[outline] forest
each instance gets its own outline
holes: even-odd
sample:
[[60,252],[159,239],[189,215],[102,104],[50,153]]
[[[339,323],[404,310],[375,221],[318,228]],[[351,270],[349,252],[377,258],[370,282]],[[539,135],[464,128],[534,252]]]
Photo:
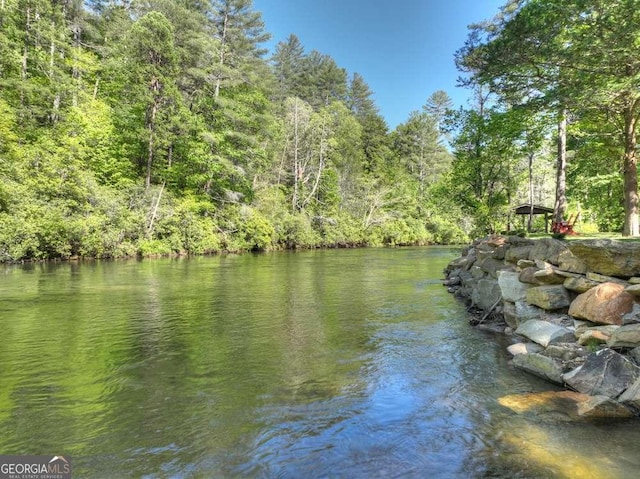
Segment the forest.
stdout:
[[327,247],[380,246],[462,243],[477,235],[523,228],[512,213],[515,206],[527,202],[554,206],[557,218],[578,214],[582,232],[619,231],[628,236],[639,236],[635,129],[640,109],[640,1],[511,0],[491,19],[470,27],[468,39],[455,56],[462,86],[474,93],[468,107],[455,109],[446,91],[425,92],[425,102],[391,131],[380,113],[365,78],[338,65],[327,53],[306,50],[294,32],[269,52],[263,46],[270,36],[251,0],[0,0],[0,262],[82,257],[101,258]]

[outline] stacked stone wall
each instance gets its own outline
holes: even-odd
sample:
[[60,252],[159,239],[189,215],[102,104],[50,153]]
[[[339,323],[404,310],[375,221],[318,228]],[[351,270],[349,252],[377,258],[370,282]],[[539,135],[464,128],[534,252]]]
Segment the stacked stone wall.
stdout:
[[640,415],[640,243],[631,241],[599,240],[583,240],[563,241],[551,238],[534,240],[512,236],[491,236],[474,242],[446,267],[444,284],[450,291],[467,301],[477,312],[472,322],[514,337],[514,344],[508,348],[515,366],[582,394],[586,397],[582,413],[586,417]]

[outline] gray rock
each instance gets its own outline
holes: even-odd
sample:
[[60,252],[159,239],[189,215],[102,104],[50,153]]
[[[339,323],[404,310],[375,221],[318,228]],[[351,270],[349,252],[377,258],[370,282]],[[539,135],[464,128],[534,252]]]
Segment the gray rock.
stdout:
[[517,312],[515,303],[510,302],[506,300],[503,304],[503,311],[502,313],[506,324],[511,328],[516,329],[519,323],[516,316]]
[[495,259],[500,260],[504,260],[505,258],[505,254],[507,249],[506,245],[501,245],[497,247],[496,248],[492,256]]
[[600,284],[598,282],[590,280],[583,276],[574,277],[566,278],[563,285],[567,290],[573,291],[581,294]]
[[505,253],[505,261],[512,263],[518,263],[522,260],[528,260],[529,256],[532,246],[530,245],[523,246],[513,246],[507,249]]
[[640,347],[636,347],[629,352],[629,357],[630,357],[638,364],[640,364]]
[[497,280],[485,278],[478,281],[477,285],[472,294],[472,301],[475,306],[486,311],[488,310],[502,297],[499,285]]
[[629,283],[619,278],[614,277],[600,274],[592,272],[587,272],[585,276],[589,280],[599,283],[613,282],[619,284],[626,286]]
[[630,277],[628,281],[629,283],[634,285],[639,284],[640,284],[640,277]]
[[561,260],[559,264],[559,268],[564,271],[570,272],[578,274],[583,274],[587,273],[588,269],[585,263],[580,259],[572,255],[564,255]]
[[546,268],[538,271],[534,273],[534,278],[542,284],[549,285],[554,285],[563,284],[566,279],[564,276],[560,275],[552,268]]
[[535,242],[529,255],[529,260],[540,260],[551,263],[558,266],[560,263],[560,259],[566,256],[572,256],[567,246],[564,242],[551,238],[542,238]]
[[580,392],[591,395],[603,395],[615,399],[640,377],[640,368],[626,357],[608,348],[589,355],[584,364],[563,375],[564,382],[572,388]]
[[640,324],[628,324],[617,328],[611,335],[610,339],[607,342],[607,346],[611,348],[618,348],[629,347],[634,348],[640,346]]
[[519,325],[531,319],[539,319],[545,311],[535,306],[531,305],[524,301],[519,301],[515,303],[516,312],[515,313],[515,318],[518,325]]
[[533,266],[521,270],[518,278],[520,282],[537,286],[543,284],[539,280],[535,278],[535,272],[539,271],[537,267]]
[[568,247],[574,256],[583,261],[586,265],[589,271],[605,275],[626,278],[638,276],[640,269],[640,243],[636,242],[609,240],[577,240],[568,243]]
[[480,268],[481,267],[473,265],[469,270],[470,274],[473,279],[479,280],[483,278],[487,275],[486,272]]
[[619,402],[606,396],[600,395],[589,397],[587,400],[578,404],[578,416],[586,418],[598,419],[607,418],[629,418],[634,416],[632,411]]
[[571,299],[567,290],[562,285],[550,285],[546,286],[541,286],[530,288],[527,292],[526,301],[530,304],[534,305],[546,310],[556,310],[568,307],[571,303]]
[[622,316],[622,324],[624,325],[629,324],[640,323],[640,304],[634,303],[631,311],[627,313]]
[[488,258],[478,264],[491,278],[497,279],[497,272],[503,270],[512,270],[514,269],[513,265],[504,262],[493,258]]
[[516,265],[520,270],[525,269],[531,267],[535,267],[535,261],[533,261],[526,259],[522,259],[518,260]]
[[513,361],[514,366],[554,383],[563,385],[562,366],[560,360],[550,358],[539,353],[527,353],[514,356]]
[[507,347],[507,351],[513,356],[520,354],[526,354],[537,353],[545,350],[544,348],[538,344],[529,342],[525,343],[519,343],[513,344]]
[[624,290],[628,293],[634,296],[635,297],[640,299],[640,284],[636,284],[629,286]]
[[630,386],[626,390],[619,398],[619,401],[623,404],[630,407],[636,411],[640,412],[640,379],[638,379]]
[[518,327],[515,333],[526,337],[532,341],[544,347],[546,347],[553,343],[566,342],[575,340],[573,332],[563,327],[541,320],[533,319],[525,322]]
[[570,361],[579,358],[587,357],[590,353],[583,347],[575,343],[558,343],[556,344],[550,344],[546,349],[544,354],[549,357],[556,358],[565,361]]
[[519,281],[518,277],[519,277],[518,273],[509,271],[500,271],[498,275],[498,281],[503,299],[510,302],[514,303],[525,299],[527,291],[531,286]]

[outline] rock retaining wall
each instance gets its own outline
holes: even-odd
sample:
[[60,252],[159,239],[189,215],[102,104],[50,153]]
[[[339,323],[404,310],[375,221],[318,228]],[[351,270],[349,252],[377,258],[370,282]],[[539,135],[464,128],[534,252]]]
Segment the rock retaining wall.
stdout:
[[463,298],[479,311],[473,323],[491,324],[491,328],[513,336],[516,340],[508,349],[513,356],[513,364],[519,368],[576,391],[586,398],[579,408],[583,417],[603,417],[640,415],[640,243],[610,240],[577,240],[566,242],[550,238],[532,240],[518,237],[493,236],[476,241],[446,267],[444,284],[451,292]]

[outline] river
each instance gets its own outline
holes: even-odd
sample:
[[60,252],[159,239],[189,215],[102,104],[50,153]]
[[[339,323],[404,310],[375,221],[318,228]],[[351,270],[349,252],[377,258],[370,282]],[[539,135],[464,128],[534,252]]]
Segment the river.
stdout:
[[499,404],[504,395],[551,390],[551,385],[510,366],[504,339],[468,326],[465,308],[441,286],[442,269],[457,253],[453,248],[431,248],[331,250],[168,259],[5,266],[0,271],[0,448],[2,454],[52,454],[70,456],[75,477],[160,477],[371,478],[376,477],[635,478],[640,467],[640,422],[572,422],[553,415],[519,414]]

